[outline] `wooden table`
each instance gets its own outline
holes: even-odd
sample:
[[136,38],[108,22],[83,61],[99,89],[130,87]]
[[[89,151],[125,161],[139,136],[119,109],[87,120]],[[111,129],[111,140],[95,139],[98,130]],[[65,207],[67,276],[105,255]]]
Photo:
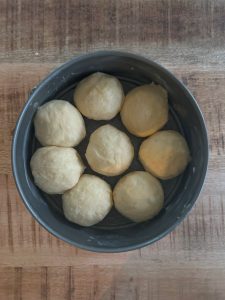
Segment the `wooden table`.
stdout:
[[[213,0],[113,0],[79,0],[0,0],[0,7],[0,299],[26,299],[30,300],[47,299],[74,299],[78,300],[91,299],[108,300],[157,299],[164,300],[225,299],[225,148],[224,144],[225,124],[225,0]],[[150,58],[164,65],[186,84],[195,96],[204,114],[208,129],[210,144],[210,157],[208,173],[203,191],[191,213],[172,233],[153,245],[132,252],[117,254],[98,254],[77,249],[57,239],[44,230],[31,216],[25,208],[17,192],[11,170],[10,151],[13,132],[17,118],[31,90],[49,71],[74,56],[99,49],[115,49],[131,51]]]

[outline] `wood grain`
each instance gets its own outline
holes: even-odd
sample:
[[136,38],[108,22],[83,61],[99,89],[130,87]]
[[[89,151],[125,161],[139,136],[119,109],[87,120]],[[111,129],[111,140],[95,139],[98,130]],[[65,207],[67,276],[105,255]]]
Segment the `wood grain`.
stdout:
[[[221,0],[119,0],[114,1],[104,0],[57,0],[0,0],[0,7],[0,190],[0,299],[72,299],[80,300],[87,299],[115,300],[134,299],[180,300],[199,299],[224,299],[225,291],[225,198],[224,194],[225,184],[225,46],[225,2]],[[55,238],[42,228],[28,213],[18,195],[12,175],[10,157],[11,141],[17,118],[32,88],[55,67],[77,54],[102,49],[115,49],[126,50],[144,55],[164,65],[186,84],[196,98],[204,114],[208,129],[210,152],[209,168],[203,192],[189,216],[168,236],[151,246],[127,253],[113,254],[104,254],[92,253],[75,248]]]

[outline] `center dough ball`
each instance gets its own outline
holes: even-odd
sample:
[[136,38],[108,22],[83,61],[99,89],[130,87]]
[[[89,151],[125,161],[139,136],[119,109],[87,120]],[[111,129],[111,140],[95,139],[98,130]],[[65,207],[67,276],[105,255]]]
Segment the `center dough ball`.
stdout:
[[130,165],[133,159],[134,155],[134,150],[133,146],[130,141],[129,137],[124,133],[116,128],[110,125],[105,125],[100,127],[91,134],[89,143],[85,154],[89,164],[92,169],[97,172],[104,175],[109,176],[115,176],[120,174],[124,172]]
[[159,85],[152,84],[148,84],[136,88],[130,91],[127,95],[124,102],[121,112],[121,118],[123,123],[128,130],[133,134],[140,137],[146,137],[152,134],[158,130],[165,125],[168,120],[168,101],[167,92],[164,88]]
[[68,220],[83,226],[90,226],[102,221],[109,212],[113,204],[112,197],[112,192],[110,187],[105,181],[101,179],[96,176],[86,174],[81,176],[80,180],[74,188],[66,192],[63,196],[63,208],[65,216]]
[[75,104],[81,113],[85,116],[90,119],[99,120],[109,120],[116,116],[116,114],[120,111],[124,98],[124,94],[122,86],[117,78],[113,76],[98,72],[91,75],[84,79],[80,82],[75,90],[74,96],[74,100]]
[[135,222],[140,222],[145,221],[152,218],[159,213],[163,206],[164,200],[164,193],[161,185],[159,181],[147,172],[140,171],[136,171],[126,175],[119,180],[114,189],[113,194],[114,201],[116,209],[123,215],[128,218]]
[[78,181],[80,177],[84,170],[84,166],[76,150],[72,148],[66,148],[60,147],[50,146],[48,147],[39,148],[33,155],[30,162],[31,170],[36,185],[43,191],[49,194],[62,194],[67,190],[72,188]]
[[63,100],[53,100],[41,106],[38,110],[34,119],[35,134],[40,143],[44,146],[55,146],[72,147],[78,145],[83,138],[85,137],[86,133],[84,121],[82,116],[78,110],[74,106],[68,102]]

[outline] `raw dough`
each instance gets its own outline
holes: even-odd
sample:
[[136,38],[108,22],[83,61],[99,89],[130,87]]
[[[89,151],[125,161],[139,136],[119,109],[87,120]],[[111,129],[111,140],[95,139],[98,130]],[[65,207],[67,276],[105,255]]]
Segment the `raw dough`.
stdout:
[[117,78],[113,76],[98,72],[91,75],[84,79],[80,82],[75,90],[74,96],[74,100],[75,104],[81,113],[85,116],[90,119],[99,120],[109,120],[116,116],[116,114],[120,111],[124,98],[124,94],[122,86]]
[[85,137],[86,133],[84,121],[82,116],[78,110],[72,105],[68,102],[63,100],[52,100],[38,108],[38,110],[34,119],[35,134],[40,143],[44,146],[55,146],[72,147],[78,145],[83,138]]
[[133,159],[134,155],[134,149],[131,143],[129,137],[125,133],[110,125],[105,125],[100,127],[91,134],[89,143],[85,154],[89,164],[92,169],[97,172],[104,175],[111,176],[115,176],[120,174],[124,172],[130,165]]
[[68,191],[64,193],[62,197],[63,201],[63,208],[65,216],[68,220],[83,226],[90,226],[95,224],[101,221],[109,212],[113,204],[112,199],[112,192],[110,186],[103,180],[93,175],[86,175],[82,175],[79,181],[75,187]]
[[164,88],[159,85],[152,84],[148,84],[136,88],[130,91],[125,98],[125,100],[121,112],[121,118],[123,123],[128,130],[133,134],[140,137],[146,137],[154,133],[162,127],[163,127],[168,120],[168,99],[167,92]]
[[139,152],[139,157],[145,169],[151,173],[155,176],[162,179],[169,179],[177,176],[183,172],[187,165],[190,160],[190,154],[188,146],[183,136],[175,131],[170,130],[166,131],[161,131],[153,135],[145,140],[141,145]]
[[40,189],[49,194],[62,194],[67,190],[73,187],[78,181],[80,177],[84,170],[84,166],[76,150],[72,148],[66,148],[60,147],[51,146],[47,147],[39,148],[33,155],[30,162],[31,169],[34,179],[35,183]]
[[157,215],[163,206],[164,200],[164,193],[161,185],[159,181],[147,172],[141,171],[136,171],[126,175],[119,180],[114,189],[113,193],[114,203],[116,208],[121,214],[135,222],[140,222],[145,221],[152,218]]

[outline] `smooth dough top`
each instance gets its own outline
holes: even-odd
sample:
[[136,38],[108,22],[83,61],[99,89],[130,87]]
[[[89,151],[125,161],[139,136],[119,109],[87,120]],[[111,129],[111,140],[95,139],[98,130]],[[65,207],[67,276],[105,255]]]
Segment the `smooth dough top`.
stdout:
[[71,148],[66,148],[60,147],[51,146],[47,147],[39,148],[33,155],[31,159],[30,163],[32,174],[34,178],[35,183],[40,189],[49,194],[62,194],[67,190],[72,188],[78,181],[80,177],[84,170],[84,166],[79,155],[75,149]]
[[125,98],[124,104],[123,104],[121,112],[121,118],[123,123],[128,130],[133,134],[140,137],[146,137],[154,133],[164,126],[168,119],[168,99],[167,92],[164,88],[159,85],[151,84],[140,86],[130,91]]
[[164,193],[160,182],[155,178],[147,172],[141,171],[136,171],[126,175],[119,180],[114,189],[113,193],[114,203],[116,208],[121,214],[135,222],[140,222],[145,221],[152,218],[157,215],[163,206],[164,200]]
[[38,110],[34,119],[35,134],[40,143],[44,146],[54,146],[73,147],[79,144],[81,140],[85,137],[86,133],[84,121],[82,116],[78,110],[71,104],[67,101],[61,100],[52,100],[38,108]]
[[182,135],[175,131],[168,130],[166,131],[160,131],[145,140],[141,145],[139,152],[139,157],[145,169],[151,173],[155,176],[161,179],[170,179],[177,176],[183,172],[187,165],[190,160],[190,152],[186,141]]
[[97,172],[104,175],[111,176],[115,176],[120,174],[124,172],[130,165],[133,159],[134,155],[134,149],[131,143],[129,137],[125,133],[110,125],[105,125],[100,127],[91,134],[89,143],[85,154],[89,164],[92,169]]
[[81,177],[79,181],[74,188],[64,193],[63,197],[63,207],[64,213],[67,219],[73,222],[83,226],[90,226],[95,224],[101,221],[109,212],[113,204],[111,187],[103,180],[96,176],[84,174]]
[[81,113],[85,116],[90,119],[99,120],[109,120],[116,116],[116,114],[120,111],[124,98],[124,94],[123,89],[121,84],[117,78],[113,76],[99,72],[97,72],[87,77],[80,82],[75,90],[74,96],[74,100],[75,104]]

